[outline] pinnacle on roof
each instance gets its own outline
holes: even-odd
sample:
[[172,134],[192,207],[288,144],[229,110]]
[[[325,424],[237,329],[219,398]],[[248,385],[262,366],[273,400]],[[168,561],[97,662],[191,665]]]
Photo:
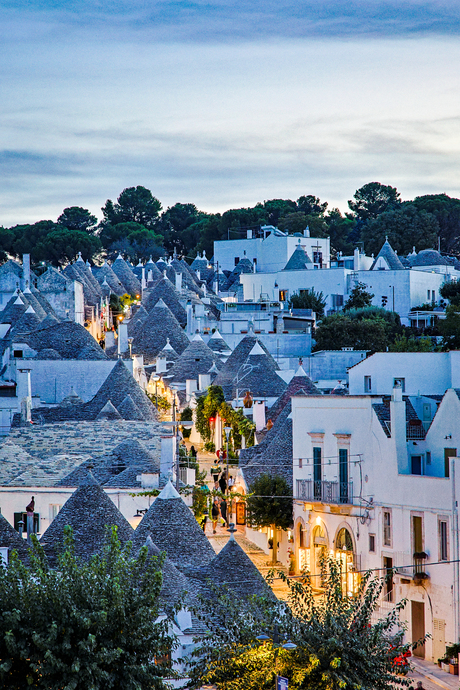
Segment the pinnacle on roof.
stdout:
[[173,498],[180,498],[180,495],[175,488],[172,483],[170,479],[169,479],[165,486],[158,496],[157,498],[160,499],[165,500]]
[[16,305],[24,305],[23,299],[22,301],[19,295],[18,295],[16,300],[15,300],[13,304]]
[[258,341],[257,341],[251,350],[248,356],[259,355],[265,355],[265,353],[263,349],[261,347]]
[[283,270],[289,271],[290,270],[303,270],[307,268],[308,264],[313,264],[305,249],[300,243],[300,238],[299,243],[295,248],[293,252],[285,266]]
[[214,558],[215,553],[210,543],[200,527],[193,514],[180,496],[175,496],[172,486],[166,485],[163,495],[156,498],[134,532],[134,544],[138,547],[142,546],[149,534],[160,550],[164,550],[169,558],[179,570],[190,569],[195,569],[210,562]]
[[80,485],[63,506],[40,540],[53,565],[55,562],[56,556],[62,543],[65,526],[71,525],[75,540],[75,552],[77,556],[85,560],[100,552],[105,543],[106,535],[106,527],[116,526],[118,538],[122,544],[133,538],[134,533],[130,525],[109,497],[99,485],[89,470],[81,481]]
[[387,266],[389,270],[404,270],[404,267],[397,255],[391,246],[387,238],[386,239],[373,264],[372,265],[370,270],[374,270],[382,262],[378,259],[383,259]]

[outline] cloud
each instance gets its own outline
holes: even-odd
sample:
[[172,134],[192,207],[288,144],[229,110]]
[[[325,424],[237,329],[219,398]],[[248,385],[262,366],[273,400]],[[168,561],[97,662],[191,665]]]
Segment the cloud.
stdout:
[[58,36],[64,25],[71,32],[80,29],[97,33],[109,40],[115,37],[119,40],[133,33],[146,40],[208,42],[249,40],[262,41],[271,38],[322,38],[333,37],[352,38],[367,36],[391,37],[417,35],[457,35],[460,31],[460,7],[457,2],[416,0],[309,0],[301,3],[297,0],[253,0],[250,4],[243,0],[228,0],[184,2],[159,1],[151,2],[116,1],[94,2],[90,0],[45,2],[34,0],[30,1],[3,2],[3,23],[6,40],[11,33],[11,24],[18,15],[23,19],[13,32],[16,38],[21,31],[34,40],[25,18],[33,18],[36,36],[47,32]]

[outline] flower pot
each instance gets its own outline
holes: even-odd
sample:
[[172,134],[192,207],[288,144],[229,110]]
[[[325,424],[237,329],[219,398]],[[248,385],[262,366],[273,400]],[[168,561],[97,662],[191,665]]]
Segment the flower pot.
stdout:
[[458,675],[459,673],[459,666],[460,665],[456,664],[449,663],[449,673],[453,675]]
[[449,673],[449,664],[444,662],[441,662],[441,669],[446,672]]

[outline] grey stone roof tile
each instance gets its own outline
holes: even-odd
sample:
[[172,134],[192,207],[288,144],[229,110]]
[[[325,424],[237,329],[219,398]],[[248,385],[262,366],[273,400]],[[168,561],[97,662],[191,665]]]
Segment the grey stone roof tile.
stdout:
[[179,300],[179,296],[173,284],[167,278],[163,277],[155,283],[153,287],[147,291],[144,292],[144,299],[143,303],[145,308],[148,312],[154,307],[160,298],[161,298],[174,315],[182,327],[185,327],[187,323],[187,315],[185,310]]
[[118,296],[122,296],[126,292],[123,285],[117,276],[106,261],[102,266],[99,267],[93,266],[92,271],[94,276],[101,286],[102,288],[104,281],[108,284],[112,293]]
[[107,527],[116,526],[118,538],[123,545],[133,538],[134,531],[128,522],[117,508],[113,502],[96,481],[91,472],[87,472],[79,487],[66,502],[56,517],[45,532],[40,540],[51,563],[55,564],[57,555],[61,546],[64,534],[64,529],[68,524],[72,527],[75,540],[75,552],[77,557],[88,560],[94,555],[100,552],[105,544]]
[[300,243],[299,241],[283,270],[287,271],[294,270],[304,270],[308,268],[308,264],[313,264],[305,249]]
[[168,483],[162,493],[154,501],[135,531],[134,544],[139,548],[143,545],[149,535],[160,550],[165,551],[168,557],[180,571],[194,570],[210,562],[214,558],[215,553],[210,543],[197,522],[192,512],[186,505],[180,496],[174,496],[168,488],[172,485]]
[[286,405],[290,402],[291,397],[298,394],[300,391],[307,392],[312,395],[320,395],[321,393],[319,389],[314,385],[310,377],[305,372],[302,367],[299,367],[294,376],[289,383],[287,387],[270,409],[267,416],[272,422],[275,422],[277,418]]
[[409,257],[411,267],[436,266],[445,266],[449,265],[449,261],[444,257],[437,251],[432,249],[426,249],[421,251],[414,257]]
[[144,362],[148,364],[152,363],[156,358],[161,350],[165,347],[168,337],[176,353],[182,353],[188,347],[189,341],[185,333],[174,315],[162,299],[159,299],[155,306],[152,307],[146,319],[145,318],[136,330],[132,345],[133,353],[144,355]]
[[372,265],[370,270],[374,270],[375,267],[379,258],[382,257],[386,262],[389,267],[389,270],[404,270],[404,267],[399,258],[395,252],[392,248],[388,240],[386,240]]
[[169,383],[183,383],[188,379],[194,379],[198,380],[199,374],[207,374],[214,364],[220,370],[222,363],[218,355],[209,348],[203,341],[199,335],[196,335],[190,342],[187,347],[180,355],[174,364],[164,377]]
[[118,278],[124,287],[126,292],[134,296],[141,293],[141,284],[139,280],[123,258],[119,255],[115,261],[112,264],[111,268]]
[[237,375],[240,368],[244,363],[255,344],[259,342],[262,349],[268,356],[267,364],[275,371],[279,369],[278,365],[268,352],[263,343],[258,341],[255,335],[248,334],[240,341],[224,364],[213,382],[213,385],[220,385],[223,389],[224,395],[226,400],[232,399],[233,389],[233,384],[234,380]]

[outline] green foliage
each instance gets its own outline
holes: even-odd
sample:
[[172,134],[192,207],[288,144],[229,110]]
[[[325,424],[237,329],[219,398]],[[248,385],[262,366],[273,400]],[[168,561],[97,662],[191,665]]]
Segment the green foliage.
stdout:
[[375,294],[369,293],[366,289],[367,285],[359,281],[352,290],[350,296],[345,304],[344,303],[343,312],[352,309],[361,309],[365,307],[370,307],[372,304],[372,300]]
[[401,336],[396,336],[395,341],[389,345],[389,352],[432,352],[434,348],[432,341],[429,337],[423,336],[425,337],[417,338],[411,334],[408,338],[405,334]]
[[51,221],[40,221],[32,225],[22,225],[13,227],[9,230],[13,235],[13,239],[10,244],[10,252],[17,257],[29,252],[33,263],[48,261],[56,266],[64,265],[77,257],[80,250],[84,260],[90,259],[102,249],[100,239],[83,230],[72,230]]
[[251,484],[246,504],[248,513],[248,523],[257,528],[274,526],[279,529],[288,529],[292,524],[292,489],[283,477],[271,475],[267,473],[262,475]]
[[435,217],[423,210],[419,210],[412,203],[406,203],[380,214],[363,228],[361,236],[368,254],[372,253],[378,254],[387,237],[393,249],[402,255],[409,253],[414,245],[419,250],[435,247],[437,243],[437,235],[439,231],[439,226]]
[[218,413],[220,405],[224,402],[224,397],[222,389],[220,386],[214,386],[210,385],[208,389],[207,394],[198,398],[196,410],[196,427],[202,438],[205,442],[211,440],[212,432],[210,418],[215,418]]
[[72,207],[65,208],[62,214],[57,218],[57,224],[68,229],[68,230],[81,232],[94,233],[96,229],[97,222],[97,218],[86,209],[74,206]]
[[395,313],[376,307],[369,307],[361,309],[351,309],[346,312],[340,312],[324,318],[316,329],[314,350],[330,349],[335,350],[344,347],[352,347],[357,350],[368,350],[372,352],[385,351],[394,340],[397,335],[402,333],[399,316]]
[[323,216],[327,210],[328,204],[327,202],[323,202],[317,197],[313,195],[305,195],[297,198],[297,206],[300,212],[301,210],[305,215],[312,216]]
[[192,511],[198,523],[201,525],[203,521],[205,516],[208,515],[208,500],[210,493],[208,487],[194,485],[192,493]]
[[331,245],[332,252],[340,252],[345,255],[352,255],[355,246],[355,242],[358,238],[355,231],[356,227],[356,219],[341,215],[340,209],[334,208],[328,214],[326,218]]
[[102,209],[103,215],[103,225],[109,225],[114,226],[121,223],[135,223],[145,228],[153,230],[158,220],[160,211],[162,207],[160,201],[152,195],[151,191],[139,185],[135,187],[125,188],[118,197],[117,202],[113,203],[109,198]]
[[443,341],[442,346],[444,350],[460,349],[460,305],[455,303],[446,306],[446,318],[443,320],[439,320],[438,326],[440,334],[443,336]]
[[[204,611],[209,632],[192,658],[190,666],[191,689],[214,683],[219,690],[273,690],[276,674],[288,678],[290,690],[356,690],[360,689],[389,690],[410,685],[408,680],[395,674],[394,660],[407,650],[408,645],[402,645],[402,628],[398,617],[406,602],[399,604],[385,617],[374,624],[372,617],[385,582],[367,574],[362,578],[354,597],[348,597],[343,592],[340,565],[335,559],[329,559],[324,576],[324,594],[320,597],[316,596],[309,577],[303,581],[289,580],[280,572],[279,576],[287,581],[290,593],[288,602],[273,602],[261,597],[252,597],[243,606],[224,587],[214,589],[215,596],[203,599],[200,606]],[[258,642],[257,637],[264,633],[273,639],[275,628],[281,641]],[[284,650],[281,645],[289,638],[297,647],[292,651]]]
[[366,184],[355,192],[353,200],[348,201],[349,207],[356,217],[362,221],[367,222],[376,218],[381,214],[399,205],[400,203],[400,194],[396,188],[376,182],[371,182]]
[[317,292],[312,288],[308,288],[292,295],[289,301],[289,307],[297,309],[311,309],[316,313],[317,318],[321,318],[324,314],[326,303],[326,299],[322,291]]
[[459,251],[460,245],[460,199],[452,198],[445,194],[435,194],[416,197],[411,203],[420,211],[424,211],[433,216],[436,220],[439,228],[438,233],[440,240],[440,247],[442,251],[447,252]]
[[0,679],[4,690],[22,690],[29,687],[50,690],[86,688],[90,690],[130,690],[166,688],[163,678],[172,676],[168,666],[152,663],[153,659],[163,657],[177,644],[168,632],[167,621],[157,622],[159,610],[158,602],[162,581],[161,571],[163,559],[149,556],[145,546],[136,558],[130,556],[130,543],[122,550],[114,527],[107,533],[107,542],[103,552],[93,557],[88,563],[78,561],[74,552],[72,531],[68,526],[65,531],[64,545],[56,570],[50,569],[42,548],[35,537],[30,555],[30,568],[23,565],[15,554],[11,555],[9,566],[0,568]]
[[181,413],[180,420],[183,421],[193,421],[193,412],[192,408],[188,407],[186,407]]
[[460,304],[460,282],[449,281],[444,283],[440,289],[440,293],[442,297],[449,300],[451,304]]

